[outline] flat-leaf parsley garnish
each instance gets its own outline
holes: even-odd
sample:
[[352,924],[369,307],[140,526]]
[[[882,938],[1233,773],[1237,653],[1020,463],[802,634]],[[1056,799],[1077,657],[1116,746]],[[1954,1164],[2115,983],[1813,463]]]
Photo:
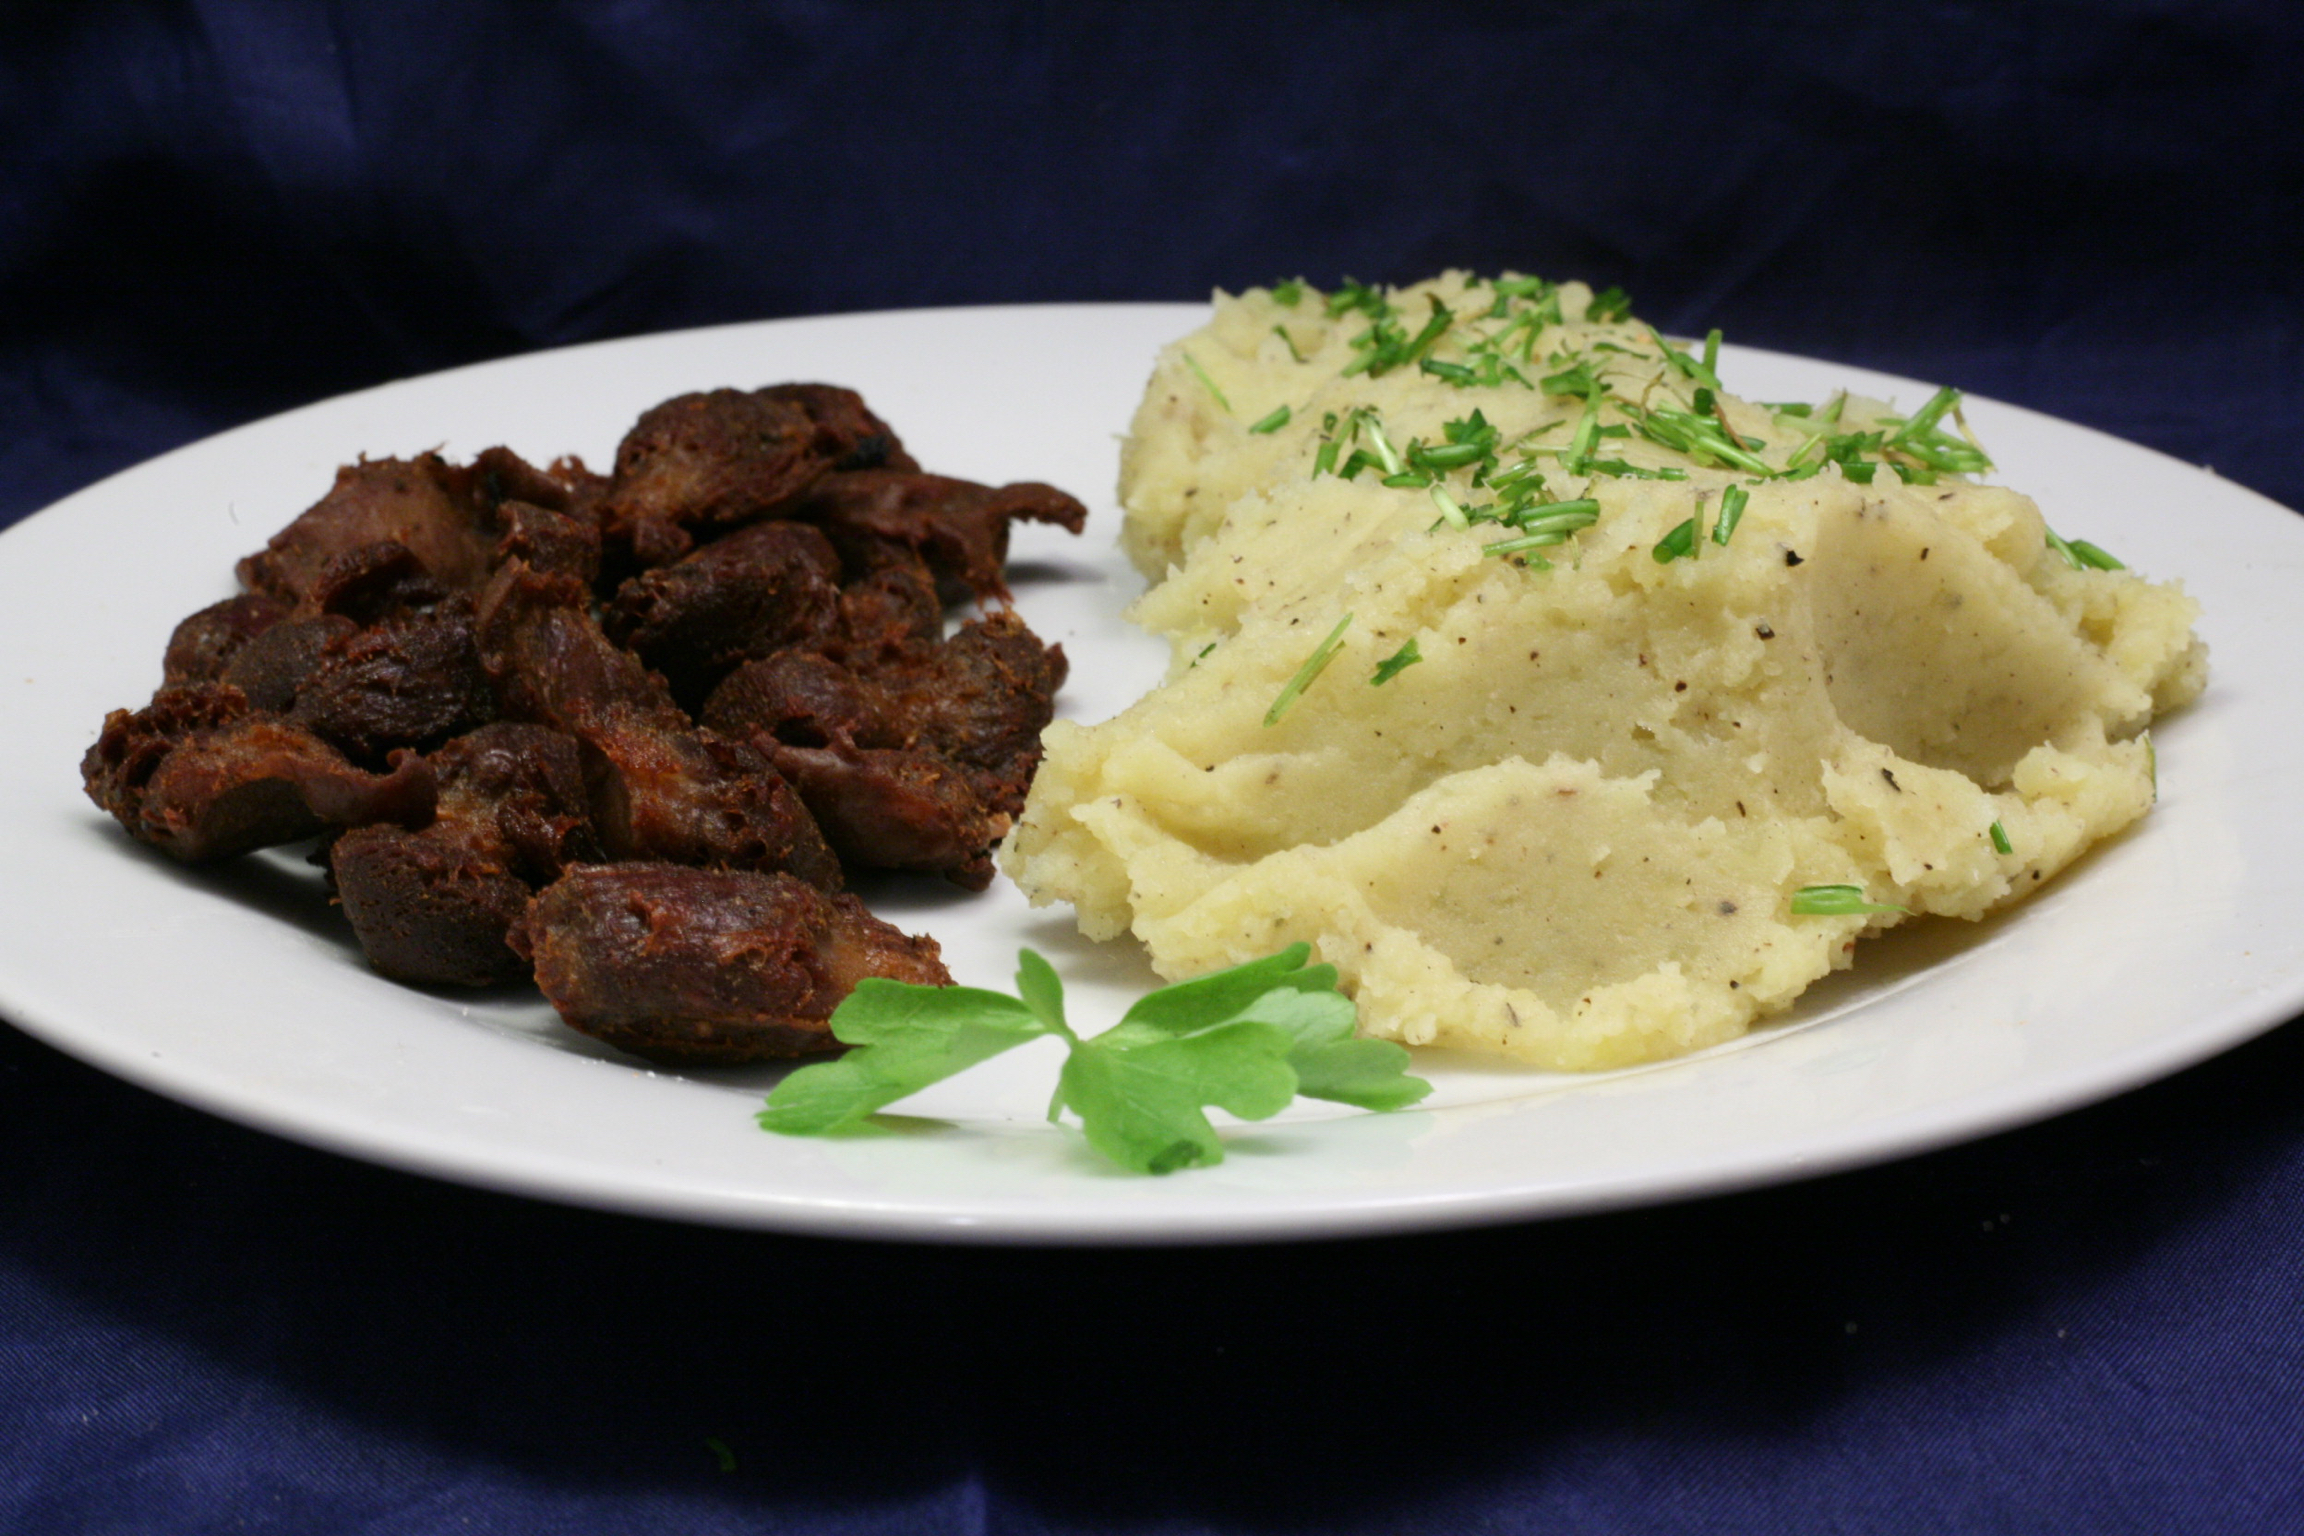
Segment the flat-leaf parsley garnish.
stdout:
[[867,977],[831,1015],[833,1034],[854,1049],[838,1060],[799,1068],[772,1091],[758,1121],[767,1130],[798,1136],[856,1131],[884,1107],[1026,1041],[1054,1035],[1068,1046],[1048,1118],[1074,1113],[1090,1146],[1125,1169],[1158,1174],[1222,1161],[1222,1146],[1204,1111],[1213,1106],[1244,1120],[1266,1119],[1302,1095],[1374,1110],[1402,1109],[1426,1097],[1431,1084],[1407,1074],[1408,1051],[1393,1042],[1354,1038],[1355,1006],[1336,989],[1334,967],[1306,964],[1310,946],[1299,943],[1273,956],[1146,994],[1109,1031],[1084,1039],[1065,1021],[1061,980],[1032,949],[1020,950],[1016,995],[963,987],[931,987]]

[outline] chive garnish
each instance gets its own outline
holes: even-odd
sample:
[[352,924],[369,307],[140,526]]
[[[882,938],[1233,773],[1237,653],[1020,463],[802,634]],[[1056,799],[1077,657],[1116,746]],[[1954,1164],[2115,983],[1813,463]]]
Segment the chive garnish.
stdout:
[[1326,637],[1307,658],[1274,700],[1262,722],[1267,728],[1275,725],[1286,710],[1331,662],[1341,647],[1342,636],[1354,616],[1348,612],[1336,624]]
[[2052,529],[2043,529],[2046,544],[2074,570],[2093,568],[2103,570],[2126,569],[2122,562],[2098,546],[2085,540],[2066,540],[2058,536]]
[[1896,904],[1874,903],[1866,900],[1862,887],[1850,884],[1824,884],[1801,887],[1791,898],[1790,911],[1794,915],[1848,916],[1884,912],[1909,912],[1908,908]]
[[1188,352],[1184,352],[1183,359],[1193,374],[1226,413],[1230,414],[1232,409],[1227,398],[1197,360]]
[[1434,484],[1429,487],[1428,494],[1446,522],[1460,528],[1469,526],[1469,520],[1464,510],[1442,486]]
[[1726,547],[1745,509],[1748,499],[1747,489],[1740,485],[1731,485],[1723,493],[1719,514],[1710,536],[1716,545]]
[[1293,360],[1300,365],[1308,361],[1283,325],[1275,324],[1272,328],[1272,332],[1283,340]]
[[1377,665],[1369,680],[1371,686],[1379,686],[1390,681],[1409,666],[1422,660],[1416,638],[1411,637],[1400,649]]
[[1278,430],[1288,424],[1292,416],[1291,408],[1285,403],[1247,429],[1253,434],[1269,434]]
[[1991,842],[1996,852],[2002,855],[2009,855],[2013,853],[2013,846],[2001,821],[1997,819],[1990,824],[1989,833]]
[[1699,540],[1696,517],[1691,517],[1677,525],[1652,548],[1652,555],[1656,562],[1661,564],[1682,558],[1695,558]]
[[1299,277],[1276,283],[1270,290],[1273,300],[1285,307],[1293,308],[1299,303],[1306,289],[1306,285],[1303,279]]
[[1587,308],[1585,319],[1598,323],[1610,323],[1623,320],[1630,314],[1631,300],[1620,287],[1612,285],[1593,296]]

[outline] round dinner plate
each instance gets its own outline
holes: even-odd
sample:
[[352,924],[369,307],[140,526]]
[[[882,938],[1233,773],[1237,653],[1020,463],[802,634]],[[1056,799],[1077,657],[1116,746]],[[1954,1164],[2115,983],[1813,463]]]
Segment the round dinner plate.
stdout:
[[[2153,578],[2178,577],[2202,604],[2213,677],[2203,699],[2156,730],[2161,804],[2020,908],[1983,924],[1918,921],[1876,940],[1793,1011],[1731,1046],[1637,1070],[1574,1078],[1419,1052],[1436,1092],[1423,1108],[1381,1116],[1310,1104],[1260,1124],[1226,1126],[1223,1164],[1159,1179],[1115,1173],[1044,1114],[1056,1061],[1040,1041],[910,1101],[889,1133],[823,1141],[770,1136],[752,1118],[776,1070],[651,1071],[569,1032],[530,989],[461,993],[400,987],[369,972],[299,849],[191,871],[133,843],[82,794],[77,766],[107,710],[147,699],[174,622],[233,591],[232,564],[323,494],[338,463],[438,449],[458,459],[500,442],[539,462],[573,451],[602,466],[643,408],[685,390],[819,379],[857,387],[930,469],[983,481],[1047,480],[1081,495],[1093,513],[1084,537],[1025,526],[1011,555],[1019,609],[1072,659],[1064,715],[1104,719],[1158,680],[1165,650],[1118,617],[1141,585],[1116,550],[1115,451],[1158,347],[1202,322],[1199,306],[1101,304],[898,312],[749,324],[610,342],[474,366],[322,402],[175,451],[80,492],[0,535],[0,787],[8,876],[0,892],[0,1015],[90,1063],[179,1100],[322,1148],[489,1188],[654,1216],[851,1237],[1133,1244],[1350,1235],[1548,1216],[1701,1195],[1884,1160],[2040,1118],[2151,1080],[2283,1022],[2304,1003],[2304,714],[2295,680],[2304,519],[2199,469],[2075,425],[1972,397],[1965,411],[2010,485],[2034,495],[2057,530],[2101,544]],[[1132,943],[1089,945],[1061,909],[1034,912],[1004,879],[982,895],[889,880],[864,892],[890,921],[937,937],[958,981],[1008,989],[1020,945],[1046,954],[1066,977],[1075,1025],[1099,1030],[1155,980]],[[1721,372],[1750,398],[1820,400],[1840,386],[1916,406],[1928,385],[1731,346]]]

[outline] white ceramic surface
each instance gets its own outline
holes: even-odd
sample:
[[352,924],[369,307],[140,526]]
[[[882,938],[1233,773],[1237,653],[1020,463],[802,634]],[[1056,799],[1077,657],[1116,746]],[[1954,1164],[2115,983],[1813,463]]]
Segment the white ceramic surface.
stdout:
[[[1674,1064],[1578,1080],[1423,1055],[1431,1107],[1383,1117],[1316,1107],[1228,1133],[1225,1164],[1161,1180],[1117,1175],[1041,1116],[1053,1061],[1032,1046],[913,1102],[918,1118],[891,1135],[831,1142],[770,1137],[751,1118],[773,1071],[649,1072],[571,1035],[532,993],[451,994],[402,988],[371,975],[297,858],[266,854],[223,872],[188,872],[130,843],[80,792],[76,764],[107,710],[148,697],[173,622],[232,590],[231,564],[321,495],[339,461],[439,448],[458,458],[500,441],[537,460],[573,450],[602,465],[638,411],[684,389],[816,378],[859,387],[929,467],[981,480],[1047,479],[1090,502],[1086,537],[1026,527],[1013,554],[1021,609],[1074,663],[1063,711],[1102,719],[1157,679],[1162,650],[1115,617],[1139,585],[1115,551],[1114,453],[1157,346],[1200,323],[1198,307],[1142,305],[909,312],[765,323],[621,341],[477,366],[328,401],[192,445],[93,486],[0,535],[0,813],[7,831],[0,899],[0,1016],[115,1074],[233,1119],[357,1157],[503,1190],[664,1217],[816,1233],[974,1241],[1177,1242],[1370,1233],[1552,1215],[1698,1195],[1882,1160],[2036,1119],[2150,1080],[2284,1021],[2304,1003],[2304,714],[2294,666],[2304,588],[2304,519],[2200,470],[2082,428],[1980,399],[1966,409],[2009,483],[2036,496],[2058,531],[2100,543],[2153,576],[2180,576],[2204,604],[2214,677],[2204,700],[2157,731],[2162,802],[2140,829],[2097,852],[2021,910],[1981,926],[1924,922],[1889,935],[1783,1021],[1738,1044]],[[1082,1027],[1101,1028],[1151,976],[1129,947],[1086,945],[1061,911],[1032,913],[1005,882],[979,897],[913,886],[867,892],[892,921],[936,934],[959,981],[1005,987],[1025,942],[1058,962]],[[1926,385],[1733,347],[1722,371],[1747,396],[1818,399],[1840,385],[1916,405]]]

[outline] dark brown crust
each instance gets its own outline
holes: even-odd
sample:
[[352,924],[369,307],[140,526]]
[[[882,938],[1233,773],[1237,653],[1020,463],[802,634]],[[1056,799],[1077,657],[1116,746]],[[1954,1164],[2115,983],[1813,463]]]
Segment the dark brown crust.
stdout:
[[[1080,527],[1080,504],[1045,485],[992,487],[926,474],[853,390],[808,383],[680,396],[643,415],[602,477],[571,457],[541,468],[498,446],[459,466],[431,453],[345,465],[327,494],[237,567],[245,590],[180,623],[165,655],[166,686],[143,709],[114,711],[82,763],[86,792],[137,838],[190,863],[316,837],[335,897],[377,971],[415,984],[473,986],[519,977],[533,951],[559,978],[545,988],[572,1023],[654,1060],[714,1063],[827,1049],[829,1011],[866,974],[948,983],[932,940],[906,938],[840,891],[848,867],[927,871],[981,889],[1028,780],[1064,661],[1008,612],[1001,564],[1015,518]],[[946,605],[966,598],[1002,605],[945,638]]]
[[836,1048],[828,1023],[831,1012],[864,976],[884,976],[925,985],[951,984],[933,939],[905,935],[873,916],[852,896],[826,894],[789,875],[694,869],[655,862],[577,867],[538,896],[512,930],[511,943],[532,960],[538,985],[569,1025],[634,1055],[667,1064],[709,1065],[812,1054]]
[[298,725],[250,712],[244,694],[226,684],[195,684],[163,689],[143,711],[113,711],[82,762],[84,785],[93,800],[120,820],[133,836],[187,863],[203,863],[313,836],[329,828],[383,822],[422,827],[432,819],[436,797],[433,776],[414,753],[397,754],[388,772],[373,775],[354,766],[332,747]]

